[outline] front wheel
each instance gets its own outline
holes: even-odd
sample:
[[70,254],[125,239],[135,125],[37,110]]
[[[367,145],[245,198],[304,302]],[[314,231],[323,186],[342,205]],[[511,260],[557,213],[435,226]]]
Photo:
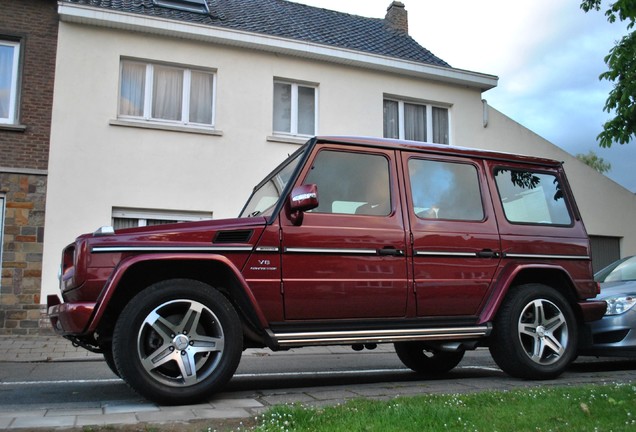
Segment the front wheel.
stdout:
[[490,343],[490,351],[493,358],[502,370],[512,376],[529,379],[552,379],[561,374],[576,357],[578,334],[575,316],[570,305],[562,295],[553,289],[541,284],[526,284],[511,290],[501,307],[494,324],[493,332]]
[[116,376],[121,377],[118,371],[115,363],[111,344],[107,344],[103,347],[102,347],[104,359],[106,363],[109,368]]
[[230,379],[238,366],[243,346],[240,320],[233,306],[219,291],[198,281],[180,279],[160,282],[142,291],[127,304],[116,324],[113,336],[113,351],[116,369],[124,380],[137,392],[147,398],[161,404],[189,404],[200,400],[216,391]]
[[396,342],[394,346],[397,354],[402,363],[414,371],[424,375],[435,376],[443,374],[448,372],[458,365],[464,356],[464,351],[443,351],[432,348],[421,342]]

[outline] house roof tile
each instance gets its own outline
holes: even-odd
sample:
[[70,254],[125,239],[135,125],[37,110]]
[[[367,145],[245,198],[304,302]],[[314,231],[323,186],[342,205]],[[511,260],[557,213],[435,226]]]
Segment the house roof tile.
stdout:
[[210,14],[202,14],[173,9],[154,5],[152,0],[60,0],[64,3],[76,4],[117,11],[169,19],[274,36],[352,50],[442,67],[450,67],[450,65],[420,45],[406,33],[391,28],[381,19],[364,17],[305,5],[284,0],[207,0]]

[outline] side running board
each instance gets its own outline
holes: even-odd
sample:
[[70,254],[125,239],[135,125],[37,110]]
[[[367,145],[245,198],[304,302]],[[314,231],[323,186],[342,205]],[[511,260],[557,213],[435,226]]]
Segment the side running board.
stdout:
[[488,336],[491,331],[491,325],[480,325],[482,326],[435,328],[426,328],[383,330],[332,331],[312,332],[302,332],[274,333],[274,339],[280,347],[297,347],[311,345],[341,345],[356,343],[389,343],[403,341],[452,340],[458,340],[480,338]]

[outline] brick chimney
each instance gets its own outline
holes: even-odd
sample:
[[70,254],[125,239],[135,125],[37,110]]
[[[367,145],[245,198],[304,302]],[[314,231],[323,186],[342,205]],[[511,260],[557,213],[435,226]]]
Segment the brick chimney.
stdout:
[[387,13],[385,17],[385,21],[388,26],[392,28],[401,32],[408,34],[408,14],[403,3],[399,1],[393,1],[387,9]]

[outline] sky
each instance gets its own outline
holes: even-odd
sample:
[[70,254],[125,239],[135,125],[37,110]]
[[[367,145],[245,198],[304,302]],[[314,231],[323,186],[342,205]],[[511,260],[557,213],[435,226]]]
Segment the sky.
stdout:
[[[599,147],[596,138],[610,115],[602,110],[612,83],[599,80],[599,75],[607,69],[603,59],[614,45],[627,31],[625,23],[608,24],[603,10],[585,13],[580,7],[580,0],[535,0],[523,2],[507,0],[402,0],[408,12],[410,34],[418,43],[455,68],[499,76],[499,86],[482,94],[491,106],[556,145],[574,155],[592,150],[613,167],[606,175],[632,192],[636,192],[636,175],[634,171],[636,160],[636,141],[625,145],[615,144],[609,149]],[[298,3],[374,18],[384,18],[391,0],[293,0]],[[607,0],[602,5],[607,7]]]

